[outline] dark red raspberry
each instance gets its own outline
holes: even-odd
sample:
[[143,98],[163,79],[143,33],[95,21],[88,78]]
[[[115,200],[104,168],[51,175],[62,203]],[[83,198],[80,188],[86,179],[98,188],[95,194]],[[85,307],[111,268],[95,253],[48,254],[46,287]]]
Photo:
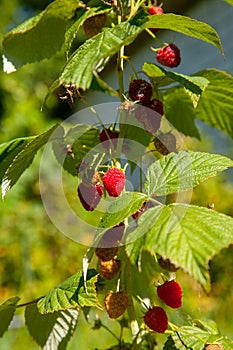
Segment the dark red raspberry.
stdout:
[[110,196],[114,197],[118,197],[124,189],[126,180],[125,181],[125,176],[124,172],[120,169],[116,168],[112,168],[108,170],[103,177],[103,183],[106,190]]
[[147,326],[152,330],[158,333],[163,333],[167,330],[168,326],[168,319],[166,313],[162,307],[156,306],[148,310],[144,316],[144,321]]
[[182,306],[182,290],[180,284],[174,280],[170,281],[166,281],[163,285],[160,285],[157,289],[157,293],[159,298],[167,305],[173,308],[178,308]]
[[111,318],[115,319],[119,317],[124,313],[128,306],[128,298],[126,293],[122,292],[111,292],[107,294],[104,301],[106,310],[110,318]]
[[88,211],[93,211],[97,206],[103,194],[103,186],[99,184],[88,185],[88,186],[81,182],[78,187],[78,196],[84,208]]
[[140,209],[132,215],[133,219],[136,220],[139,218],[139,217],[145,210],[147,202],[144,202]]
[[[148,11],[150,15],[158,15],[163,14],[163,10],[161,6],[152,6],[148,8]],[[154,33],[156,33],[160,30],[157,28],[150,28],[150,30]]]
[[118,131],[114,131],[109,128],[108,129],[104,129],[100,132],[99,139],[102,144],[103,147],[108,150],[108,149],[113,147],[115,150],[117,146],[117,140],[119,136],[119,132]]
[[169,44],[158,50],[156,57],[157,61],[161,64],[165,66],[167,66],[171,68],[176,67],[180,64],[181,61],[180,50],[177,46],[172,43]]
[[129,97],[134,101],[138,101],[142,103],[146,103],[147,102],[151,99],[152,95],[152,85],[145,80],[141,79],[136,79],[132,81],[129,86]]
[[120,243],[121,240],[125,229],[125,225],[122,221],[121,223],[107,230],[103,235],[98,243],[98,244],[95,250],[96,256],[102,261],[108,261],[113,259],[117,253],[119,249]]
[[161,101],[158,103],[155,102],[159,100],[152,100],[146,104],[138,106],[135,111],[135,117],[143,126],[145,130],[152,134],[156,132],[160,127],[161,119],[161,114],[158,112],[163,112],[162,108],[161,107]]

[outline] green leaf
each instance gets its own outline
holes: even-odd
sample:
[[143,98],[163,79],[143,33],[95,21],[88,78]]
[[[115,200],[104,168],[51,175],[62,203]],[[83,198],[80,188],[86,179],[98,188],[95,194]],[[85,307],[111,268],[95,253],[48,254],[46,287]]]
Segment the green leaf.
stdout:
[[186,35],[202,40],[211,44],[215,46],[223,53],[221,43],[218,35],[214,28],[207,24],[185,16],[172,14],[171,12],[167,14],[162,14],[158,16],[150,16],[148,21],[146,24],[146,28],[155,28],[168,29],[179,32]]
[[29,19],[5,35],[3,42],[3,54],[4,72],[11,73],[21,66],[50,57],[60,50],[63,44],[65,37],[65,32],[68,20],[72,18],[76,10],[79,6],[79,1],[73,0],[55,0],[45,10],[38,15]]
[[233,167],[233,161],[226,157],[219,155],[200,152],[190,152],[182,151],[178,153],[171,153],[150,165],[147,171],[145,185],[146,190],[148,195],[154,194],[161,196],[181,191],[184,191],[192,189],[200,183],[222,171],[230,167]]
[[173,72],[164,68],[157,66],[159,65],[145,62],[142,68],[142,69],[149,77],[156,78],[157,74],[159,77],[164,76],[165,76],[173,80],[174,81],[179,83],[192,92],[192,93],[200,95],[202,92],[207,86],[209,82],[206,78],[195,76],[189,76],[179,73]]
[[117,53],[122,46],[131,44],[135,39],[143,30],[143,24],[139,24],[135,21],[130,21],[124,22],[112,28],[104,28],[102,32],[92,38],[88,39],[85,43],[78,48],[70,58],[65,67],[58,80],[55,81],[50,88],[50,92],[54,91],[58,86],[66,84],[75,84],[78,89],[87,90],[91,85],[93,77],[93,72],[101,72],[109,60],[110,57]]
[[6,194],[19,179],[25,170],[29,167],[33,160],[36,154],[41,147],[48,142],[53,133],[53,138],[60,137],[60,134],[63,133],[63,129],[59,126],[55,125],[43,134],[33,137],[31,141],[26,144],[22,149],[16,156],[5,172],[4,177],[2,181],[2,195],[3,199]]
[[146,202],[148,198],[145,194],[137,192],[126,192],[121,196],[116,198],[111,204],[108,209],[104,214],[99,224],[99,227],[104,228],[112,227],[118,224],[124,220],[126,218],[130,216],[139,210],[144,202]]
[[1,144],[0,147],[0,182],[1,182],[3,178],[6,171],[18,153],[20,153],[25,147],[33,138],[34,137],[29,137],[25,138],[19,138],[6,143]]
[[224,132],[233,137],[233,77],[225,72],[219,71],[215,69],[208,69],[197,73],[198,76],[202,76],[209,80],[209,84],[201,96],[197,106],[196,113],[196,118],[200,119],[211,126],[219,130]]
[[[233,243],[233,219],[225,215],[209,209],[201,207],[183,204],[172,204],[167,206],[161,206],[150,209],[141,215],[138,221],[138,227],[131,233],[127,236],[127,242],[131,243],[127,251],[130,257],[132,253],[135,261],[134,246],[132,242],[137,242],[137,239],[144,239],[144,243],[140,250],[144,249],[153,253],[156,252],[166,259],[167,257],[172,262],[181,267],[197,280],[208,292],[210,288],[210,279],[208,271],[208,261],[222,249]],[[141,252],[137,251],[138,255]]]
[[96,90],[101,91],[105,93],[110,95],[111,96],[118,96],[119,98],[119,93],[115,90],[108,84],[103,80],[101,78],[97,73],[98,72],[93,72],[93,79],[90,88],[90,90],[94,91]]
[[181,132],[186,136],[195,137],[200,140],[200,135],[198,130],[195,124],[195,120],[196,116],[195,109],[190,97],[186,92],[184,88],[171,88],[173,89],[168,89],[164,95],[164,99],[165,115],[168,120],[177,130]]
[[12,297],[0,305],[0,320],[1,318],[0,327],[0,337],[2,337],[5,332],[8,328],[13,318],[17,304],[20,299],[19,297]]
[[60,165],[68,172],[74,176],[78,176],[78,170],[77,168],[80,164],[85,156],[89,153],[91,154],[90,150],[94,149],[99,143],[99,134],[100,132],[98,128],[92,127],[88,125],[82,124],[77,124],[69,130],[65,136],[53,141],[53,150],[56,158]]
[[40,313],[45,314],[77,307],[91,306],[100,307],[99,301],[98,301],[96,293],[95,285],[98,276],[96,271],[93,269],[88,270],[86,285],[87,290],[85,290],[84,285],[83,272],[79,271],[73,275],[56,287],[50,292],[42,299],[38,303],[38,309]]
[[177,340],[175,345],[175,343],[172,337],[173,336],[169,336],[167,339],[166,343],[164,345],[163,350],[185,350],[186,348],[181,342],[181,340],[178,346],[177,342]]
[[30,334],[39,346],[45,350],[63,350],[67,349],[67,344],[76,329],[79,312],[77,309],[70,309],[63,311],[55,312],[51,314],[42,315],[39,312],[36,305],[28,305],[25,310],[25,322],[27,327]]
[[224,350],[232,350],[233,346],[232,342],[226,337],[224,337],[220,334],[218,330],[216,332],[216,324],[214,328],[209,326],[208,322],[206,322],[206,328],[205,326],[205,322],[196,320],[192,326],[184,326],[180,328],[175,332],[171,336],[174,342],[178,349],[183,349],[180,345],[181,343],[185,350],[186,349],[198,350],[204,349],[205,345],[210,344],[223,346]]

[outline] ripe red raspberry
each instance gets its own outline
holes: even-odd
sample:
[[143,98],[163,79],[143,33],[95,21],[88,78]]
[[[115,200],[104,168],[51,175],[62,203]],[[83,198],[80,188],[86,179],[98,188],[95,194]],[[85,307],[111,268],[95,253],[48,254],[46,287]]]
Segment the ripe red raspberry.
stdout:
[[167,330],[168,326],[168,319],[166,313],[162,307],[156,306],[148,310],[144,316],[144,321],[147,326],[152,330],[158,333],[163,333]]
[[85,34],[89,37],[91,37],[98,34],[104,25],[106,21],[106,14],[98,14],[86,19],[83,25],[83,27]]
[[83,206],[87,211],[93,211],[97,206],[103,194],[103,186],[99,184],[88,185],[88,186],[81,182],[78,187],[78,191],[77,189],[79,199]]
[[110,280],[114,278],[120,270],[121,264],[120,260],[116,260],[112,259],[113,260],[105,261],[101,261],[100,264],[100,273],[105,279]]
[[161,64],[165,66],[167,66],[171,68],[176,67],[180,64],[181,61],[180,50],[177,46],[172,43],[169,44],[158,50],[156,57],[157,61]]
[[161,134],[155,139],[154,144],[155,147],[157,151],[163,155],[166,155],[172,152],[177,152],[176,142],[176,138],[173,134],[169,132],[170,133]]
[[112,168],[108,170],[103,177],[103,183],[106,190],[110,196],[114,197],[118,197],[121,193],[123,190],[125,186],[125,176],[124,172],[120,169],[116,168]]
[[[161,6],[152,6],[148,8],[148,11],[150,15],[158,15],[163,14],[163,10]],[[160,30],[157,28],[150,28],[150,30],[154,33],[156,33]]]
[[95,252],[96,256],[102,261],[108,261],[113,259],[116,255],[119,249],[120,241],[122,238],[125,229],[125,225],[122,221],[120,224],[113,227],[107,230],[103,235],[98,243],[97,248],[96,246]]
[[118,131],[114,131],[109,128],[108,129],[104,129],[100,132],[99,139],[102,144],[103,147],[107,150],[113,147],[115,150],[117,146],[117,140],[119,136],[119,132]]
[[111,292],[107,294],[104,301],[106,310],[110,318],[111,318],[115,319],[119,317],[124,313],[128,306],[128,298],[126,293],[122,292]]
[[138,101],[142,103],[146,103],[147,102],[151,99],[152,95],[152,85],[145,80],[141,79],[136,79],[132,81],[129,86],[129,97],[134,101]]
[[179,283],[173,280],[171,281],[167,281],[162,285],[160,285],[157,289],[157,293],[159,298],[167,305],[173,308],[178,308],[182,306],[182,291],[181,287]]
[[[153,100],[148,102],[148,103],[138,106],[135,111],[135,118],[142,123],[143,126],[145,130],[152,134],[156,132],[160,127],[161,119],[161,113],[163,113],[163,109],[161,101],[155,99]],[[158,101],[159,103],[155,102]]]

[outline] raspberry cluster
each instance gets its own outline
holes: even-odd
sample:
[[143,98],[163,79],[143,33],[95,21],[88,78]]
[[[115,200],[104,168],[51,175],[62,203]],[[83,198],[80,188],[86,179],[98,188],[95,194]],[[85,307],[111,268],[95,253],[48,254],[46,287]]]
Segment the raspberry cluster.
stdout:
[[134,101],[139,103],[135,111],[135,118],[143,125],[144,129],[150,133],[154,133],[160,128],[161,118],[164,113],[163,108],[163,104],[160,100],[156,99],[152,99],[153,91],[151,84],[146,81],[142,79],[135,79],[130,83],[129,88],[129,97]]

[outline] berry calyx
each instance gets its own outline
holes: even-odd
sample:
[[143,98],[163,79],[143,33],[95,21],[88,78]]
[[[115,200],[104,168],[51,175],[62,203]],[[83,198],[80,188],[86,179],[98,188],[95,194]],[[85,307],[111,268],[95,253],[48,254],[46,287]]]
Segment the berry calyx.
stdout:
[[180,64],[181,61],[180,50],[175,44],[171,43],[158,50],[156,57],[157,61],[161,64],[165,66],[167,66],[171,68],[176,67]]
[[107,294],[104,301],[106,310],[110,318],[115,319],[119,317],[124,313],[128,306],[128,298],[126,293],[122,292],[111,292]]
[[151,98],[153,93],[151,84],[146,81],[147,80],[140,79],[136,79],[132,81],[129,86],[129,96],[133,101],[137,101],[143,103],[144,103],[148,102]]
[[117,140],[119,136],[119,132],[118,131],[114,131],[109,128],[108,129],[104,129],[100,132],[99,139],[102,144],[103,147],[107,150],[113,147],[115,150],[117,146]]
[[120,260],[116,260],[112,259],[113,260],[105,261],[101,261],[100,264],[100,273],[105,279],[110,280],[114,278],[118,273],[121,267],[121,263]]
[[78,196],[83,207],[88,211],[93,211],[97,206],[104,192],[103,187],[103,186],[99,184],[87,185],[81,182],[78,187],[77,193],[78,191]]
[[180,284],[174,280],[170,281],[166,281],[164,284],[157,287],[157,294],[160,299],[167,305],[173,308],[178,308],[182,306],[182,290]]
[[163,333],[167,330],[168,326],[168,319],[166,313],[162,307],[156,306],[148,310],[144,316],[144,323],[152,330],[158,333]]
[[125,181],[125,176],[124,172],[120,169],[116,168],[112,168],[108,170],[103,177],[103,183],[106,190],[110,196],[114,197],[118,197],[124,189],[126,180]]

